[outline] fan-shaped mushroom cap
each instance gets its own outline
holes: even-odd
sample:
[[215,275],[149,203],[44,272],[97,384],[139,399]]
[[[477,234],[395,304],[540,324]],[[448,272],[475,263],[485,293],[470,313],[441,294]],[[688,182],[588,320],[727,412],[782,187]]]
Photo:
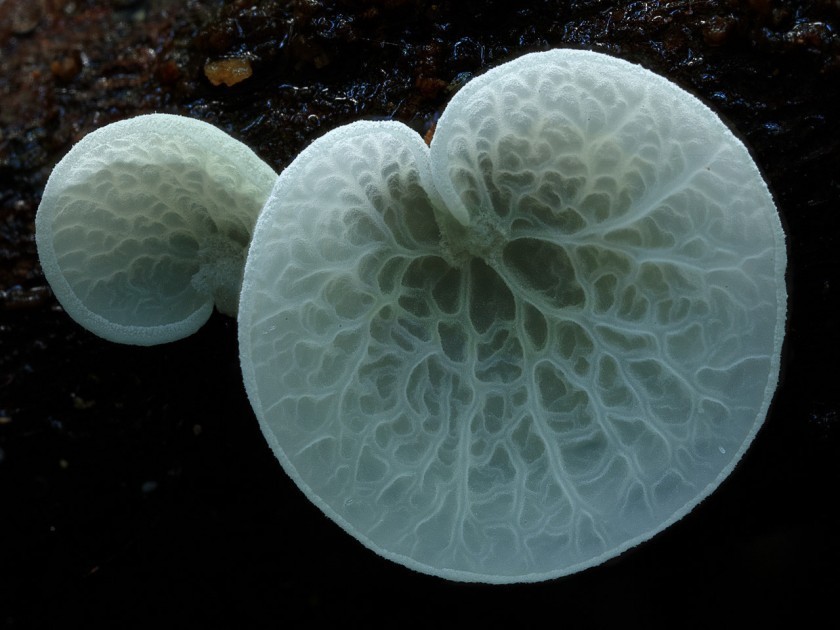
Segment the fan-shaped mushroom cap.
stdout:
[[245,256],[256,218],[276,179],[274,171],[243,144],[209,124],[180,116],[152,114],[117,122],[90,133],[71,149],[51,173],[36,218],[36,237],[40,261],[46,277],[65,310],[81,325],[109,340],[144,345],[167,342],[192,334],[208,319],[214,304],[224,313],[235,316]]
[[398,123],[359,123],[338,129],[311,144],[280,177],[258,222],[246,265],[240,309],[240,347],[245,386],[268,441],[292,479],[329,517],[374,551],[411,568],[452,579],[493,582],[530,581],[558,577],[599,563],[652,536],[687,513],[730,473],[763,422],[777,382],[786,308],[784,235],[772,198],[747,150],[705,105],[669,81],[630,63],[591,52],[559,50],[525,56],[476,78],[455,96],[440,120],[429,152],[414,133]]

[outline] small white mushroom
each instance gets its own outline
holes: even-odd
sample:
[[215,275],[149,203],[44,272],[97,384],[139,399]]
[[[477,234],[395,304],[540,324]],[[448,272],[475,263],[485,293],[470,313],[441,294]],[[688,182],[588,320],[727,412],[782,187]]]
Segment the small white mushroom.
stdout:
[[83,326],[102,337],[117,342],[148,345],[175,340],[195,332],[208,318],[214,305],[225,314],[236,316],[244,260],[256,219],[276,179],[276,173],[243,144],[210,124],[180,116],[152,114],[117,122],[90,133],[71,149],[51,173],[36,218],[36,239],[41,265],[54,293],[68,314]]
[[708,107],[669,81],[630,63],[592,52],[561,50],[525,56],[474,79],[456,95],[441,118],[429,151],[412,131],[397,123],[357,123],[331,132],[308,147],[279,178],[258,222],[245,270],[238,325],[245,386],[268,442],[295,484],[335,522],[375,552],[419,571],[457,580],[503,583],[554,578],[598,564],[659,532],[691,510],[731,472],[764,420],[777,383],[786,312],[785,237],[771,196],[747,150]]

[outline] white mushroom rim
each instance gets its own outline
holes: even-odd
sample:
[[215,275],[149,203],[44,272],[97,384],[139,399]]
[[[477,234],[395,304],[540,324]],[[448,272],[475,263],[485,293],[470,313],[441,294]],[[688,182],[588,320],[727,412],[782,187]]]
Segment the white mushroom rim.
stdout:
[[83,326],[108,340],[143,345],[163,343],[193,334],[207,319],[214,308],[235,317],[245,257],[256,219],[276,179],[276,173],[243,144],[210,124],[184,117],[164,114],[150,114],[110,124],[85,136],[58,164],[49,177],[36,218],[36,238],[40,261],[49,284],[67,313]]
[[291,478],[330,518],[375,552],[417,570],[455,580],[501,583],[554,578],[595,565],[656,534],[687,513],[730,473],[763,422],[777,383],[786,309],[784,233],[771,196],[748,152],[712,111],[671,82],[629,62],[590,52],[559,50],[525,56],[479,76],[458,92],[439,121],[430,149],[409,129],[397,123],[356,123],[333,131],[312,144],[281,174],[257,223],[246,265],[239,312],[239,333],[244,383],[267,440]]

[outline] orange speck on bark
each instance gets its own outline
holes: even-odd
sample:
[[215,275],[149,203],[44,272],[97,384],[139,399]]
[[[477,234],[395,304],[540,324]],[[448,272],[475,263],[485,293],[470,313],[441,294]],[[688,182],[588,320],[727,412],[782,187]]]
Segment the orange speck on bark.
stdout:
[[236,58],[213,61],[209,61],[204,65],[204,74],[215,87],[224,84],[229,87],[241,82],[252,76],[253,72],[249,59]]

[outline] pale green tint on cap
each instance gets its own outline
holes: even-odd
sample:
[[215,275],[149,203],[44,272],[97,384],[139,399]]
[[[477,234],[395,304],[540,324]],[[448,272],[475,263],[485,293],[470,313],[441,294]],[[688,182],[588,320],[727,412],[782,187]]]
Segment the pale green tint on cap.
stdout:
[[80,325],[111,341],[144,345],[167,342],[192,334],[207,320],[215,304],[222,312],[235,317],[246,252],[257,216],[277,177],[273,170],[243,144],[209,124],[179,116],[154,113],[111,124],[87,135],[65,156],[50,175],[36,218],[36,236],[40,260],[46,277],[63,307]]
[[692,509],[730,473],[763,422],[776,387],[786,312],[785,239],[772,197],[745,147],[705,105],[672,83],[636,65],[592,52],[560,50],[524,56],[474,79],[455,96],[440,120],[429,151],[416,134],[398,123],[358,123],[337,129],[316,141],[280,176],[258,222],[245,270],[239,320],[241,359],[246,388],[267,440],[293,480],[329,517],[373,551],[413,569],[451,579],[500,583],[551,579],[598,564],[664,529]]

